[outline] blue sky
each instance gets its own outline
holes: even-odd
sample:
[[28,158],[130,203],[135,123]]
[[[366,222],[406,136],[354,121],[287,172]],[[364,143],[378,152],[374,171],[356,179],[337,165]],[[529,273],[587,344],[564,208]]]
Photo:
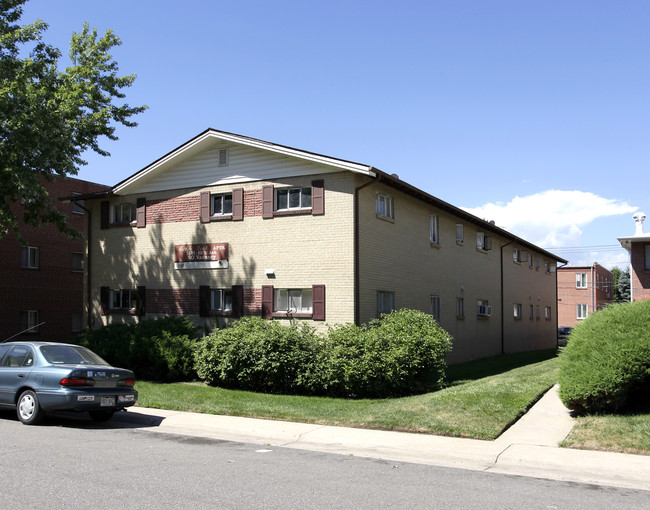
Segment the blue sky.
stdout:
[[209,127],[374,166],[457,206],[461,207],[569,260],[571,265],[626,266],[628,257],[615,238],[634,234],[633,212],[650,212],[649,174],[650,96],[650,2],[474,0],[380,2],[374,1],[270,1],[29,0],[22,23],[40,18],[50,25],[44,39],[67,54],[70,36],[87,22],[101,32],[111,28],[124,43],[113,52],[122,73],[139,75],[127,94],[128,104],[150,106],[138,119],[139,127],[118,129],[119,141],[103,143],[111,158],[89,155],[78,177],[107,184],[117,183]]

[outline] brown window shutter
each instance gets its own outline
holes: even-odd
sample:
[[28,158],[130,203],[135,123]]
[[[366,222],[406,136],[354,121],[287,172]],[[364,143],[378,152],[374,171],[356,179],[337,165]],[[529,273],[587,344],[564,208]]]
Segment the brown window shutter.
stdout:
[[243,315],[244,306],[243,308],[243,285],[232,285],[232,317],[237,318],[241,318]]
[[200,223],[208,223],[210,220],[210,192],[206,191],[200,193]]
[[243,188],[238,188],[233,190],[232,195],[232,219],[238,221],[243,220],[244,217],[243,212],[243,202],[244,192]]
[[142,197],[136,199],[136,224],[138,228],[142,228],[146,226],[146,198]]
[[262,285],[262,318],[267,319],[271,319],[273,315],[273,301],[274,287],[271,285]]
[[262,218],[273,218],[274,202],[274,185],[267,185],[262,187]]
[[312,183],[312,215],[324,215],[324,180],[313,180]]
[[109,229],[110,219],[109,215],[110,209],[110,205],[108,201],[102,201],[100,205],[100,229]]
[[110,292],[109,287],[102,286],[100,289],[100,315],[107,315],[109,311],[109,302]]
[[137,286],[137,315],[141,317],[146,314],[146,286]]
[[312,304],[312,319],[321,321],[325,320],[325,285],[313,285],[312,288],[313,301]]
[[211,303],[210,286],[203,286],[203,285],[199,287],[199,315],[202,317],[208,317],[210,314]]

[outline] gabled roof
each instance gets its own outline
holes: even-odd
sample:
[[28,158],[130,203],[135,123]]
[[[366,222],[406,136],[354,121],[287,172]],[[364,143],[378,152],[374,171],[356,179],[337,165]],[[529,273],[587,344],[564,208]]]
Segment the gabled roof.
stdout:
[[336,168],[374,177],[375,173],[370,166],[319,154],[244,136],[217,130],[209,128],[129,177],[115,185],[113,189],[114,194],[128,193],[128,188],[144,178],[149,178],[199,153],[212,147],[216,141],[225,141],[260,149],[283,155],[301,159],[309,162],[322,164]]

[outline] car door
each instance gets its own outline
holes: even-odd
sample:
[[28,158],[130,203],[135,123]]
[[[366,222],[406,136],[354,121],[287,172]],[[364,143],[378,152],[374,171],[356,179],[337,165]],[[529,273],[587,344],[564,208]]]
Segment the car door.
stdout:
[[22,386],[27,379],[32,369],[34,361],[34,355],[31,347],[24,345],[13,345],[5,355],[0,363],[0,404],[5,405],[13,405],[17,390]]

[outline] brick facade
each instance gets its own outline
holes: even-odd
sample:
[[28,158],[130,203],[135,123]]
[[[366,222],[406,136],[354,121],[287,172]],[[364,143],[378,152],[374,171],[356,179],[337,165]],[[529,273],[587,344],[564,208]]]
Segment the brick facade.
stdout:
[[[593,313],[614,302],[613,274],[605,268],[596,263],[591,266],[567,266],[558,268],[558,327],[574,327],[579,321]],[[585,305],[586,315],[578,318],[578,305]],[[577,275],[585,275],[584,280],[581,276],[580,287],[577,282]]]
[[[3,306],[0,312],[0,341],[21,332],[20,312],[31,311],[37,312],[39,323],[43,323],[36,332],[26,333],[16,337],[38,340],[67,341],[74,335],[73,330],[83,326],[84,298],[84,272],[73,269],[73,252],[76,258],[85,255],[85,242],[83,238],[70,239],[51,225],[36,227],[20,224],[20,231],[29,246],[38,249],[39,259],[37,269],[21,268],[21,245],[13,235],[0,240],[0,256],[4,262],[0,271],[0,292],[3,297]],[[84,232],[84,212],[73,212],[73,205],[68,202],[58,202],[58,197],[89,193],[109,189],[105,186],[76,179],[56,177],[54,181],[44,183],[50,197],[56,201],[56,207],[68,216],[69,224],[80,232]],[[13,207],[18,216],[22,217],[22,207],[18,203]]]
[[641,301],[650,299],[650,268],[646,270],[646,246],[650,246],[650,242],[633,242],[631,246],[631,256],[630,260],[631,264],[630,278],[632,297],[634,301]]

